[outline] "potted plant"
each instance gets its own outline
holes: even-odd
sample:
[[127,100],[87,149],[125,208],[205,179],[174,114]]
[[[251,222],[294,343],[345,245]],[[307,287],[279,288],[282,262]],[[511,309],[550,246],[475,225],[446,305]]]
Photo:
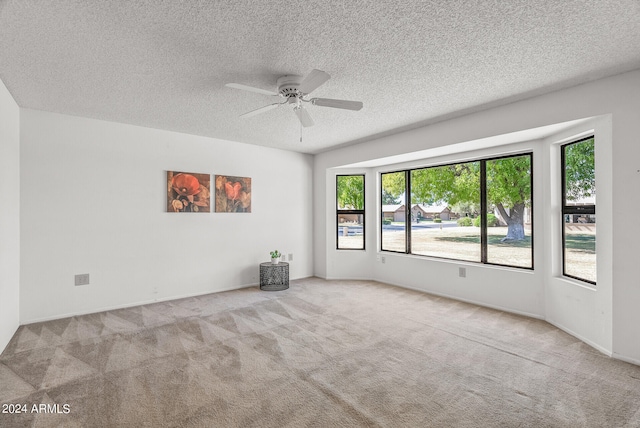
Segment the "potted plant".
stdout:
[[271,263],[274,264],[278,264],[281,254],[278,250],[275,250],[270,252],[271,259]]

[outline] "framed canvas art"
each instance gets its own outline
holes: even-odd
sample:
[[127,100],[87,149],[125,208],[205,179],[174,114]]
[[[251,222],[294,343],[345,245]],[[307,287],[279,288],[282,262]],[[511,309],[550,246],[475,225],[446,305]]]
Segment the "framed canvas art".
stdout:
[[173,171],[167,171],[167,189],[168,193],[167,204],[167,212],[202,212],[206,213],[211,212],[210,180],[211,176],[208,174],[190,173]]
[[215,175],[215,212],[251,213],[251,178],[222,175]]

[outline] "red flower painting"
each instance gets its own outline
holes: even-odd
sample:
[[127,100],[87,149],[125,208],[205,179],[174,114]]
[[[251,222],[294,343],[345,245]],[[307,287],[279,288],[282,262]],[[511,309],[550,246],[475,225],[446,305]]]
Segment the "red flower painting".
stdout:
[[167,212],[210,212],[210,174],[205,174],[189,173],[168,171],[167,175],[168,193]]
[[236,182],[232,183],[230,182],[226,182],[225,185],[225,190],[227,198],[231,200],[235,201],[239,199],[241,190],[242,190],[242,186],[240,182]]
[[251,178],[230,176],[215,175],[216,201],[215,212],[251,212]]
[[180,173],[172,177],[172,187],[179,195],[184,196],[189,196],[197,194],[200,192],[200,184],[197,178],[190,174]]

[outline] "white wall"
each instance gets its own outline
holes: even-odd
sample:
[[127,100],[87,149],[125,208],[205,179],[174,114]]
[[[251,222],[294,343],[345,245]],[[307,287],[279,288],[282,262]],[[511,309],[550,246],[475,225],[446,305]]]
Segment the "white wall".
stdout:
[[[269,251],[277,248],[285,254],[294,253],[290,268],[291,279],[313,275],[312,237],[310,227],[312,220],[312,157],[308,155],[154,129],[23,109],[21,113],[21,256],[20,321],[25,323],[167,299],[237,288],[259,283],[258,263],[269,260]],[[239,214],[217,213],[166,213],[166,174],[167,170],[252,177],[252,212]],[[74,286],[74,274],[90,273],[90,285]]]
[[[612,325],[614,308],[612,303],[613,287],[612,269],[613,249],[613,226],[612,179],[613,178],[611,116],[605,115],[586,122],[577,127],[568,129],[558,134],[546,138],[543,144],[546,158],[544,175],[546,194],[544,201],[544,212],[550,214],[545,218],[547,225],[543,231],[549,244],[544,254],[544,263],[548,270],[545,292],[546,319],[595,347],[608,354],[612,354],[613,329]],[[597,197],[596,211],[597,215],[596,257],[597,283],[596,287],[562,276],[562,237],[561,190],[561,174],[560,151],[563,144],[591,134],[595,136],[596,181]]]
[[[370,279],[371,258],[375,251],[375,243],[377,226],[375,220],[368,215],[365,220],[365,250],[355,250],[355,249],[336,251],[337,240],[336,197],[335,187],[336,183],[336,175],[365,174],[365,213],[375,212],[377,206],[376,193],[374,188],[375,180],[375,174],[370,169],[341,169],[339,170],[327,170],[323,171],[325,178],[323,185],[327,190],[326,198],[332,201],[325,204],[324,216],[327,227],[322,231],[326,235],[322,241],[328,243],[326,248],[321,250],[327,255],[327,267],[325,275],[315,274],[328,279]],[[347,257],[336,257],[336,255],[348,253]]]
[[[640,70],[494,108],[379,139],[317,155],[314,161],[314,202],[318,215],[314,224],[315,273],[320,276],[335,277],[340,275],[339,267],[348,266],[352,258],[359,271],[350,274],[454,296],[461,299],[545,318],[580,337],[603,351],[625,360],[640,363],[640,265],[637,261],[637,242],[640,237],[640,222],[634,221],[635,213],[640,212],[640,198],[636,197],[640,184],[640,147],[637,128],[640,117]],[[536,234],[536,261],[546,259],[548,263],[536,263],[536,273],[478,266],[468,266],[466,282],[456,279],[457,263],[428,260],[406,256],[387,255],[385,266],[376,260],[376,247],[368,249],[368,262],[362,262],[362,255],[335,250],[332,214],[334,197],[327,171],[340,166],[402,154],[422,151],[559,123],[602,116],[611,118],[609,131],[612,136],[608,158],[597,160],[599,168],[609,175],[608,181],[610,218],[615,220],[608,228],[598,225],[598,258],[601,252],[601,238],[611,246],[604,248],[606,260],[611,261],[612,269],[601,268],[599,260],[598,286],[596,290],[587,290],[591,297],[585,298],[585,290],[579,285],[569,283],[557,288],[556,273],[541,250],[551,251],[554,237],[543,232],[550,229],[552,220],[536,218],[536,232],[540,231],[539,224],[546,229]],[[367,213],[369,226],[378,211],[376,207]]]
[[19,108],[1,80],[0,83],[0,193],[3,201],[0,205],[0,353],[2,352],[19,326],[20,245],[20,173]]

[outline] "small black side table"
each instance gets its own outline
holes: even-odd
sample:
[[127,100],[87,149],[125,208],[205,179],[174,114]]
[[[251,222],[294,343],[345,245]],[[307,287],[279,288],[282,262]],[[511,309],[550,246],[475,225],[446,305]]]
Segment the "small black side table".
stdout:
[[275,291],[284,290],[289,288],[289,263],[285,262],[280,262],[277,264],[273,264],[270,262],[260,263],[260,290]]

